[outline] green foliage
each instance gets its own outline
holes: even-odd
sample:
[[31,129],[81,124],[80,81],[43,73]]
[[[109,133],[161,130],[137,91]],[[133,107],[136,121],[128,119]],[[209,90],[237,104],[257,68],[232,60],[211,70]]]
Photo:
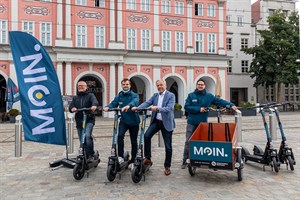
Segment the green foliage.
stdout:
[[9,110],[7,114],[10,116],[15,116],[19,115],[19,110],[17,109],[13,109]]
[[251,107],[255,106],[255,104],[248,102],[241,102],[241,110],[245,110]]
[[287,21],[282,11],[283,10],[277,10],[273,15],[268,18],[269,28],[268,30],[258,30],[261,37],[259,44],[253,47],[242,49],[245,53],[253,56],[253,59],[251,63],[249,72],[251,78],[255,78],[254,86],[264,85],[268,86],[273,85],[276,83],[282,84],[298,84],[299,80],[298,79],[299,74],[297,72],[300,68],[300,64],[295,62],[300,51],[299,38],[299,15],[294,12],[289,16]]
[[175,111],[179,111],[183,108],[182,107],[179,103],[175,103],[174,108],[174,113]]

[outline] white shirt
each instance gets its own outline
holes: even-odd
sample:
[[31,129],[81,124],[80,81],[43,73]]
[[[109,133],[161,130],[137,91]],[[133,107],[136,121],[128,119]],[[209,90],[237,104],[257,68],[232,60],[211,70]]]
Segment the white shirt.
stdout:
[[[157,107],[160,108],[162,107],[162,103],[164,98],[165,92],[166,94],[166,90],[161,94],[159,94],[158,102]],[[161,120],[162,120],[162,117],[160,112],[158,112],[156,116],[156,119]]]

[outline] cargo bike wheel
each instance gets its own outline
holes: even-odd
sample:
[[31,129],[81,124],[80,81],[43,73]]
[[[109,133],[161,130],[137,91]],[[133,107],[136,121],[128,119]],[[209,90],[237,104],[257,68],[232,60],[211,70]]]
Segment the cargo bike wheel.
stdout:
[[242,161],[243,163],[242,158],[243,160],[242,155],[242,150],[243,149],[239,148],[237,150],[236,165],[238,162],[237,173],[238,177],[238,181],[242,181],[243,177],[243,165]]
[[189,174],[192,176],[194,176],[196,172],[196,167],[192,166],[189,164],[188,167]]

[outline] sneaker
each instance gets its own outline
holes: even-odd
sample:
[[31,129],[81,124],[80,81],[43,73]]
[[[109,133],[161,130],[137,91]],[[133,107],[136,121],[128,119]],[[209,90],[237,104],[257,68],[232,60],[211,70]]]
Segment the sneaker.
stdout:
[[181,169],[185,169],[187,165],[187,162],[185,161],[184,160],[181,166]]
[[169,167],[165,167],[165,168],[164,172],[166,176],[169,176],[171,173],[171,171]]
[[83,149],[81,148],[78,149],[78,154],[81,155],[83,155]]
[[144,162],[143,160],[144,165],[152,165],[153,164],[151,160],[146,158],[144,158]]
[[120,164],[124,162],[124,158],[120,157],[118,157],[118,160],[119,164]]

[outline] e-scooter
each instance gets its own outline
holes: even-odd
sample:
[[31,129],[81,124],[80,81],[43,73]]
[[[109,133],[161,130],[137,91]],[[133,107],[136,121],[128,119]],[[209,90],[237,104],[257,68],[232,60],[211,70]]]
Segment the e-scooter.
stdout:
[[248,160],[262,164],[263,164],[263,171],[265,171],[265,166],[266,166],[270,165],[273,171],[273,168],[275,172],[279,172],[280,165],[278,157],[277,150],[274,148],[272,140],[267,123],[265,117],[265,110],[269,108],[269,106],[274,105],[274,103],[270,104],[263,104],[258,106],[252,107],[250,108],[253,109],[259,108],[259,111],[262,117],[266,134],[267,138],[267,143],[265,147],[265,151],[264,151],[259,147],[255,145],[254,144],[253,153],[255,154],[251,155],[249,152],[245,147],[242,147],[242,156],[245,162],[245,164]]
[[138,149],[137,155],[134,161],[133,166],[131,173],[132,181],[135,183],[139,183],[141,180],[143,176],[144,178],[145,181],[145,173],[149,170],[152,165],[153,164],[148,165],[144,165],[144,161],[143,163],[144,157],[143,141],[144,139],[145,127],[147,115],[147,111],[152,109],[150,108],[143,108],[136,111],[141,112],[143,112],[142,118],[142,122],[140,132],[139,144]]
[[118,173],[121,180],[121,174],[124,170],[128,169],[129,163],[129,154],[126,150],[126,152],[124,152],[124,162],[120,163],[119,163],[117,151],[116,138],[118,134],[118,127],[119,113],[121,110],[121,108],[111,108],[107,111],[115,111],[114,118],[114,123],[113,136],[112,143],[111,154],[108,159],[107,174],[107,179],[110,181],[114,181],[115,178]]
[[73,176],[76,180],[80,180],[82,179],[84,175],[86,170],[87,170],[87,178],[88,176],[89,170],[93,168],[96,168],[100,162],[99,153],[98,151],[95,151],[93,161],[88,161],[86,149],[87,148],[86,145],[85,135],[86,131],[86,124],[87,116],[86,111],[92,110],[89,108],[81,108],[83,109],[78,109],[77,112],[83,111],[83,118],[81,140],[80,139],[82,151],[80,153],[77,157],[76,160],[76,164],[73,169]]
[[278,154],[279,160],[283,165],[285,163],[288,170],[288,165],[289,165],[292,172],[294,169],[294,165],[296,165],[296,163],[292,149],[288,146],[283,128],[282,124],[280,120],[279,115],[278,106],[280,106],[288,104],[289,103],[278,103],[280,104],[276,104],[269,107],[271,108],[269,108],[271,112],[275,112],[275,113],[280,131],[282,140],[281,143]]

